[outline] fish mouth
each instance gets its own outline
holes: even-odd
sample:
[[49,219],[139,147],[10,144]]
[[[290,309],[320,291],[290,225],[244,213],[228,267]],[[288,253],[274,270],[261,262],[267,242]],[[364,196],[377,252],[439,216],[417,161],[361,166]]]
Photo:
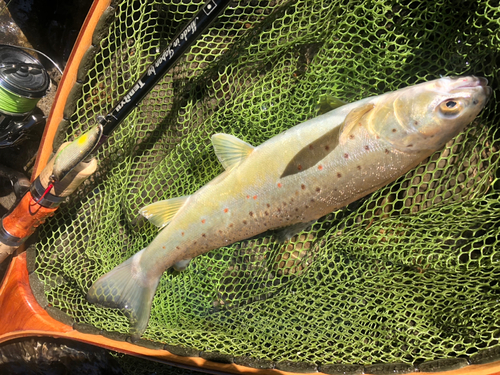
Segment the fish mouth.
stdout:
[[488,81],[487,79],[483,77],[470,76],[468,77],[455,77],[456,80],[460,81],[460,85],[455,88],[454,89],[454,90],[458,90],[468,88],[474,88],[481,87],[488,98],[490,97],[492,93],[492,89],[488,85]]
[[469,91],[471,96],[474,97],[473,104],[481,103],[482,107],[486,106],[492,94],[492,88],[488,86],[488,81],[485,77],[468,76],[463,77],[449,77],[456,82],[454,82],[454,87],[449,93],[459,92],[465,90]]

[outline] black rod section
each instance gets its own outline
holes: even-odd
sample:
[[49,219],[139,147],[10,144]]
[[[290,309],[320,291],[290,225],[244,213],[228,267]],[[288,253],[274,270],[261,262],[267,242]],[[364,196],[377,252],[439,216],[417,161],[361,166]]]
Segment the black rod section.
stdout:
[[99,121],[103,128],[103,134],[100,144],[104,143],[113,131],[142,100],[152,89],[182,55],[195,41],[200,35],[215,19],[229,3],[231,0],[211,0],[206,3],[194,17],[189,21],[187,25],[149,67],[147,70],[109,113]]

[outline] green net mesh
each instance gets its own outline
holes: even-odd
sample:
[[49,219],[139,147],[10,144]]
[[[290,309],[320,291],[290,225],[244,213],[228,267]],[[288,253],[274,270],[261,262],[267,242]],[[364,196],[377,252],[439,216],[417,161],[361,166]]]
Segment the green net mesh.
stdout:
[[[247,356],[261,360],[332,364],[417,363],[429,360],[470,356],[482,349],[499,347],[500,249],[500,204],[498,74],[500,59],[500,8],[494,0],[479,0],[474,2],[386,0],[358,2],[342,1],[241,1],[234,1],[163,80],[117,130],[99,156],[99,170],[41,229],[36,251],[36,274],[41,281],[50,307],[65,313],[75,321],[109,333],[127,333],[130,325],[122,312],[89,304],[84,297],[93,281],[147,245],[156,236],[158,230],[138,215],[139,208],[157,200],[191,194],[223,171],[210,143],[212,133],[227,132],[255,145],[316,115],[318,100],[326,94],[351,102],[444,75],[474,74],[487,77],[495,93],[475,122],[439,152],[390,185],[325,217],[284,245],[275,242],[272,232],[196,257],[183,273],[166,272],[160,282],[144,338],[155,342],[234,357]],[[100,45],[69,126],[67,140],[71,140],[96,123],[97,116],[106,114],[199,8],[202,1],[123,1],[117,5],[115,18]]]

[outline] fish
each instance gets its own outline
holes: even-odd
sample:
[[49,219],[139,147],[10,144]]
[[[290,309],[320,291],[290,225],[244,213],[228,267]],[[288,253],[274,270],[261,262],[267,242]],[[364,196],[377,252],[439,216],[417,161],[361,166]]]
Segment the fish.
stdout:
[[147,327],[153,298],[161,276],[169,268],[184,269],[192,258],[210,251],[254,236],[267,231],[305,226],[317,219],[349,204],[386,185],[416,166],[463,130],[465,126],[472,122],[486,104],[492,90],[485,78],[469,76],[465,77],[444,77],[347,104],[295,126],[273,137],[256,147],[230,134],[214,134],[211,138],[215,153],[225,170],[193,194],[156,202],[139,210],[151,223],[162,229],[149,245],[95,281],[88,290],[87,301],[104,307],[121,309],[130,321],[130,334],[133,341],[139,339]]

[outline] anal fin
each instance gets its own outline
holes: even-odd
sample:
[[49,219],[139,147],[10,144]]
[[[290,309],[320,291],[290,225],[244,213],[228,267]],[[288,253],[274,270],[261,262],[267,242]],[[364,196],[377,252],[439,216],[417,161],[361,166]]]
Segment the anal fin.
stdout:
[[138,212],[142,215],[157,227],[162,228],[168,224],[173,217],[186,202],[189,196],[180,197],[159,201],[151,204],[144,207]]

